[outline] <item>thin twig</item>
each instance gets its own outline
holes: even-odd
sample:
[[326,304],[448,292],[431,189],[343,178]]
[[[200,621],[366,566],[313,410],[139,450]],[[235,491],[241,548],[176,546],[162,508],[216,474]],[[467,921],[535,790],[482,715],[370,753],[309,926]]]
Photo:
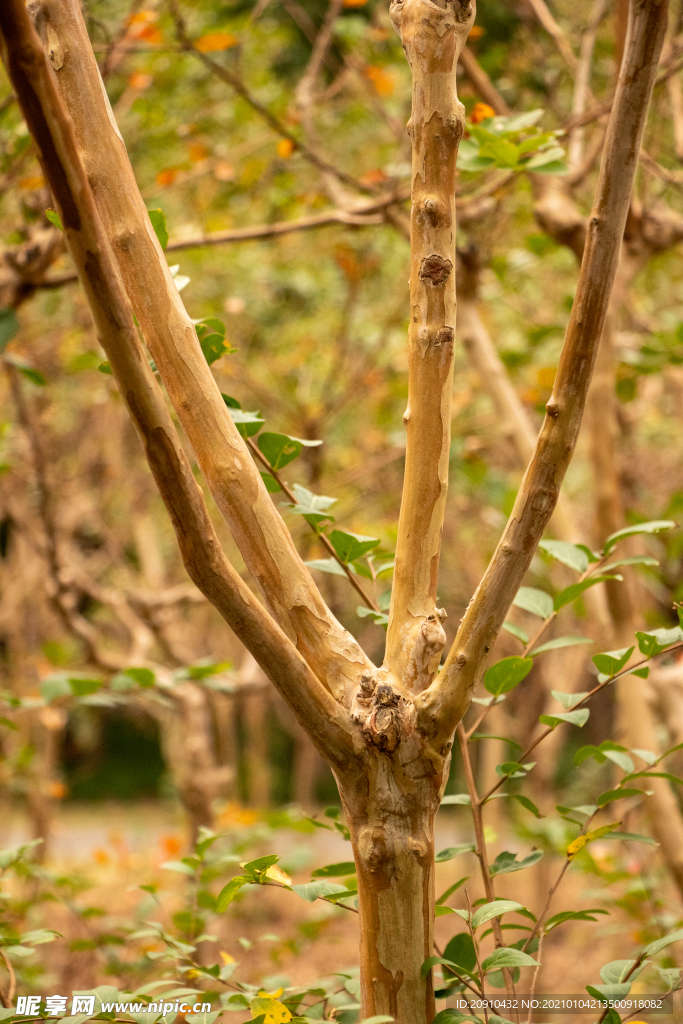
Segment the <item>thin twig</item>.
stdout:
[[[581,700],[572,706],[572,710],[576,710],[586,705],[593,696],[622,677],[631,673],[636,669],[646,665],[650,658],[646,658],[624,669],[595,687]],[[546,729],[537,739],[533,741],[519,757],[520,763],[558,726],[551,726]],[[506,782],[508,778],[501,778],[481,799],[481,803],[486,802],[497,789]],[[683,649],[683,641],[670,647],[654,656],[668,655],[677,650]]]
[[[338,563],[345,573],[349,581],[369,609],[379,612],[379,606],[364,591],[352,572],[349,566],[340,559],[328,538],[319,532],[313,524],[308,523],[313,532],[334,560]],[[264,466],[268,473],[272,475],[283,492],[293,504],[297,505],[297,499],[286,483],[282,479],[278,473],[271,465],[251,438],[247,438],[247,443],[252,453]]]
[[16,976],[12,965],[3,948],[0,946],[0,954],[7,968],[10,981],[8,992],[6,997],[2,994],[2,1003],[5,1008],[9,1008],[14,1006],[14,997],[16,989]]
[[196,47],[187,33],[185,23],[176,0],[169,0],[169,6],[176,28],[177,37],[183,50],[196,56],[214,75],[227,84],[259,114],[280,137],[289,141],[297,151],[320,171],[333,175],[340,181],[363,193],[371,194],[376,190],[363,185],[359,181],[325,160],[289,131],[282,121],[263,104],[255,98],[239,77]]

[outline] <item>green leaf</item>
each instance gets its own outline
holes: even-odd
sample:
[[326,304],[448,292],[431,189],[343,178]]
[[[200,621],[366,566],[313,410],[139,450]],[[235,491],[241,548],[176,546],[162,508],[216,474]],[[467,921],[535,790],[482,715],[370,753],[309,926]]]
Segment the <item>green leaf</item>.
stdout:
[[502,947],[497,949],[488,957],[482,962],[482,971],[487,972],[493,969],[511,968],[527,966],[538,966],[537,962],[530,956],[520,950],[508,947]]
[[242,409],[241,404],[234,398],[221,392],[221,397],[223,398],[224,402],[228,408],[235,409]]
[[347,563],[354,561],[379,545],[380,539],[338,530],[333,530],[329,535],[329,539],[333,546],[336,553],[342,562]]
[[517,748],[522,751],[522,745],[508,737],[490,734],[486,734],[477,732],[473,734],[470,738],[472,740],[495,739],[500,740],[505,743]]
[[681,979],[681,968],[671,968],[667,969],[658,967],[655,968],[667,987],[667,993],[672,991],[680,985]]
[[670,520],[662,520],[642,523],[627,527],[614,533],[608,537],[604,547],[605,554],[607,554],[615,547],[618,542],[627,537],[642,534],[653,534],[660,531],[675,528],[677,524]]
[[517,686],[529,673],[534,664],[532,659],[513,656],[502,660],[487,670],[484,679],[484,684],[487,691],[495,696],[508,692]]
[[612,579],[622,580],[622,577],[617,575],[606,575],[602,574],[582,581],[566,588],[557,595],[554,600],[554,608],[557,611],[574,601],[578,596],[591,587],[601,582]]
[[190,865],[180,861],[168,861],[161,864],[161,868],[167,870],[187,875],[194,877],[195,871]]
[[520,803],[524,808],[532,813],[538,819],[544,817],[536,806],[529,798],[522,794],[517,793],[513,794],[505,794]]
[[83,696],[94,693],[102,687],[102,680],[98,678],[89,678],[85,677],[71,676],[68,681],[72,693],[76,696]]
[[388,614],[382,613],[366,607],[364,606],[357,606],[356,611],[357,615],[362,618],[370,617],[376,624],[381,626],[386,629],[388,626],[389,618]]
[[610,572],[619,567],[633,565],[642,565],[654,567],[659,565],[659,561],[657,559],[650,556],[637,556],[633,557],[620,559],[604,567],[603,572]]
[[295,459],[301,453],[301,444],[293,440],[285,434],[275,434],[267,432],[261,434],[257,441],[259,448],[274,470],[282,469]]
[[552,164],[553,170],[549,173],[562,173],[555,170],[556,165],[564,163],[563,159],[565,155],[564,149],[559,146],[553,146],[536,154],[523,164],[526,170],[531,170],[542,171]]
[[[347,578],[347,574],[335,558],[330,557],[326,559],[316,559],[304,562],[309,568],[335,575]],[[353,573],[353,566],[351,570]]]
[[282,434],[269,432],[263,432],[258,439],[258,447],[273,469],[277,471],[296,459],[304,446],[310,447],[320,445],[323,441],[303,441],[297,438]]
[[526,646],[529,641],[529,637],[525,631],[513,623],[506,620],[501,627],[514,636]]
[[338,499],[322,495],[316,495],[298,484],[293,484],[292,489],[296,501],[295,505],[284,503],[293,513],[303,515],[308,522],[315,526],[325,521],[334,522],[334,518],[326,512]]
[[561,703],[566,710],[570,710],[585,697],[588,695],[589,691],[570,693],[552,690],[551,693],[553,697]]
[[447,848],[439,852],[435,857],[435,862],[440,863],[449,861],[465,853],[474,852],[476,848],[473,844],[469,843],[461,844],[454,847]]
[[683,929],[679,929],[662,938],[657,940],[644,947],[643,952],[649,956],[654,956],[669,945],[678,941],[683,940]]
[[477,928],[496,917],[501,916],[506,913],[525,909],[522,905],[514,901],[506,900],[495,900],[481,906],[473,913],[472,924],[473,929]]
[[[464,971],[465,969],[444,957],[432,956],[423,962],[421,969],[421,973],[422,977],[426,977],[432,969],[435,966],[439,964],[443,965],[454,970]],[[466,912],[458,912],[462,914]]]
[[[481,1018],[461,1013],[451,1008],[446,1008],[438,1013],[433,1019],[432,1024],[464,1024],[464,1022],[474,1022],[474,1024],[481,1024]],[[489,1013],[489,1021],[491,1021],[491,1016]]]
[[586,910],[576,911],[568,911],[557,913],[547,920],[545,927],[546,933],[563,923],[569,920],[577,920],[595,922],[596,918],[591,915],[595,914],[608,915],[608,911],[601,909],[591,908]]
[[292,886],[292,891],[305,901],[312,904],[316,899],[332,894],[342,893],[340,894],[351,895],[346,886],[322,879],[317,881],[295,885]]
[[586,708],[561,713],[557,713],[553,715],[543,715],[539,716],[539,721],[554,728],[561,723],[568,723],[576,726],[580,728],[585,724],[590,715],[590,710]]
[[169,237],[164,213],[162,209],[158,208],[148,211],[149,217],[156,235],[163,250],[167,248]]
[[457,805],[462,805],[466,806],[471,804],[471,799],[469,795],[464,793],[460,793],[458,794],[451,794],[443,797],[440,806]]
[[441,895],[436,901],[437,906],[442,904],[459,888],[472,876],[464,876],[452,885],[446,890]]
[[444,950],[444,957],[465,970],[472,973],[476,968],[476,952],[472,938],[468,932],[460,932],[451,938]]
[[637,640],[640,651],[647,657],[653,657],[661,653],[668,647],[675,643],[683,641],[683,630],[679,627],[675,627],[671,629],[659,629],[654,631],[648,632],[637,631],[635,635]]
[[613,831],[602,838],[636,842],[640,842],[655,846],[659,845],[654,839],[648,836],[641,834]]
[[597,800],[598,806],[602,807],[616,800],[624,798],[637,796],[641,797],[645,794],[643,790],[631,788],[622,788],[613,790],[607,791],[600,795]]
[[72,696],[72,691],[68,681],[68,676],[64,673],[56,673],[42,679],[39,686],[41,694],[47,704],[58,697],[67,696]]
[[347,861],[328,865],[317,869],[312,872],[312,876],[317,878],[342,877],[355,874],[356,870],[354,862]]
[[543,115],[544,111],[542,108],[537,108],[519,114],[507,115],[501,115],[491,119],[487,123],[491,131],[507,133],[516,133],[532,127],[538,122]]
[[521,587],[513,601],[513,605],[523,609],[543,619],[549,618],[553,612],[553,601],[550,595],[545,592],[533,587]]
[[154,686],[156,679],[155,673],[151,669],[144,667],[139,668],[132,667],[123,670],[121,674],[129,677],[139,685],[144,688],[149,688]]
[[0,353],[2,353],[8,345],[18,333],[20,326],[19,321],[14,310],[10,308],[6,309],[0,309]]
[[45,215],[47,220],[61,231],[64,231],[63,225],[59,214],[56,210],[52,209],[45,209]]
[[518,862],[516,854],[508,851],[504,851],[499,854],[489,869],[491,876],[516,872],[532,866],[538,862],[543,856],[543,851],[536,850]]
[[539,547],[553,558],[581,573],[585,572],[589,563],[587,554],[581,547],[571,543],[551,540],[548,540],[539,542]]
[[97,366],[98,371],[106,375],[113,375],[113,371],[109,362],[108,361],[104,361],[99,363],[98,368]]
[[633,771],[634,764],[632,760],[626,752],[622,750],[607,748],[601,743],[600,750],[604,752],[604,756],[620,767],[624,772],[629,773]]
[[609,677],[613,676],[625,666],[634,651],[634,646],[631,647],[603,653],[593,656],[592,660],[594,664],[600,672]]
[[24,359],[14,355],[5,354],[4,358],[5,362],[13,366],[27,379],[35,385],[41,387],[46,385],[46,379],[39,371],[34,368]]
[[636,676],[644,679],[648,679],[650,669],[649,666],[647,666],[640,668],[635,668],[627,674]]
[[531,770],[536,762],[521,764],[517,762],[509,761],[496,766],[495,770],[500,777],[521,778],[525,776],[527,772]]
[[264,422],[259,413],[254,411],[248,411],[229,407],[229,413],[238,430],[242,437],[246,438],[257,434]]
[[225,354],[236,351],[226,340],[226,331],[225,326],[219,318],[209,317],[197,321],[193,321],[202,351],[209,365],[211,365]]
[[201,661],[193,665],[187,666],[184,670],[180,670],[181,678],[187,678],[199,681],[206,678],[220,674],[232,668],[232,662],[226,661],[217,663]]
[[241,876],[236,876],[229,881],[223,888],[216,899],[216,913],[223,913],[227,908],[242,887],[250,881],[249,877]]
[[534,657],[541,653],[551,650],[572,646],[584,644],[591,644],[595,642],[589,638],[566,636],[557,638],[549,641],[530,652],[529,657]]
[[270,473],[261,472],[260,474],[268,492],[271,493],[276,493],[282,490],[281,489],[280,485],[274,477]]

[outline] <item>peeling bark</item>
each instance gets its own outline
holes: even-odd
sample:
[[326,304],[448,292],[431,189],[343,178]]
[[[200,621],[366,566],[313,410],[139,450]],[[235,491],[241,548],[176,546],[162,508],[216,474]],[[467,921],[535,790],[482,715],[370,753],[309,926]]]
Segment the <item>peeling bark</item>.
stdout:
[[407,433],[406,466],[398,532],[395,573],[387,641],[386,664],[397,678],[415,690],[429,686],[439,660],[429,670],[415,673],[413,649],[427,620],[435,614],[437,579],[448,479],[455,314],[455,172],[458,147],[464,128],[464,108],[456,96],[456,66],[474,19],[475,7],[467,0],[394,0],[389,13],[400,35],[413,75],[412,113],[408,128],[412,143],[412,184],[409,355],[409,398],[404,420]]

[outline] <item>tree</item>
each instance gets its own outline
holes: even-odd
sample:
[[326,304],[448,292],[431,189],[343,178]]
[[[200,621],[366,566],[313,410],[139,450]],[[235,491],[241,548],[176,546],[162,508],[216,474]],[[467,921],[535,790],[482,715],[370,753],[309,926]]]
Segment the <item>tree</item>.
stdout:
[[[433,947],[433,824],[448,774],[454,732],[468,707],[473,689],[552,513],[576,442],[615,277],[646,116],[666,28],[665,0],[632,0],[623,62],[611,113],[577,289],[556,380],[536,446],[498,548],[473,597],[442,666],[444,610],[436,608],[438,566],[446,496],[455,311],[455,164],[464,121],[455,90],[457,61],[475,17],[468,0],[444,0],[443,7],[420,0],[395,0],[391,11],[413,72],[410,330],[406,467],[385,662],[378,669],[331,614],[301,559],[216,386],[178,294],[139,193],[107,100],[75,0],[47,0],[36,14],[47,45],[41,44],[21,0],[7,0],[0,11],[3,58],[39,154],[100,338],[171,517],[188,573],[252,653],[334,770],[350,828],[359,882],[363,1014],[390,1014],[402,1024],[432,1021],[434,1010],[431,976],[421,970]],[[206,481],[269,608],[260,604],[225,557],[135,327],[134,315]],[[309,147],[324,174],[332,169]],[[494,923],[497,946],[504,945],[500,928]]]

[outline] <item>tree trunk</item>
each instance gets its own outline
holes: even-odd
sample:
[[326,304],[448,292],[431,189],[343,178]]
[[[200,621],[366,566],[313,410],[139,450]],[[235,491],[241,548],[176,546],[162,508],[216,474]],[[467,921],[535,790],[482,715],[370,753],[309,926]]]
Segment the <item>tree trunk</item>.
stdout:
[[[340,790],[350,831],[358,878],[361,939],[360,966],[363,1017],[385,1014],[393,1016],[397,1024],[429,1024],[435,1013],[434,993],[431,973],[423,979],[420,967],[433,954],[434,888],[434,820],[447,779],[449,758],[437,769],[412,729],[390,756],[380,750],[370,751],[365,772],[351,783],[342,779]],[[379,743],[391,743],[401,714],[394,709],[383,707],[369,715],[368,723],[379,720]],[[389,724],[388,730],[382,722],[383,717]]]

